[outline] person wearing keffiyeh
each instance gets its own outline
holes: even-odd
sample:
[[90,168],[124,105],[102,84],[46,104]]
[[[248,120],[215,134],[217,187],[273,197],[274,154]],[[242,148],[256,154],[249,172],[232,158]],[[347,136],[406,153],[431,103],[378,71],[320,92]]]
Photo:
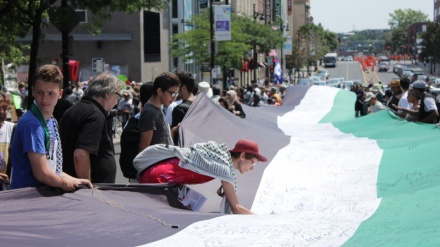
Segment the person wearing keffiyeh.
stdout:
[[12,168],[11,177],[11,189],[27,187],[35,187],[45,185],[52,187],[60,188],[64,191],[73,191],[81,185],[85,185],[92,189],[90,181],[83,179],[74,178],[66,174],[62,171],[63,157],[57,122],[52,115],[57,101],[62,95],[63,76],[59,68],[53,65],[44,65],[38,68],[34,76],[34,84],[32,88],[32,93],[35,99],[29,110],[22,116],[17,124],[11,143],[11,164]]
[[227,145],[211,141],[204,143],[197,143],[187,147],[182,147],[159,144],[151,146],[142,151],[138,155],[133,162],[134,167],[139,171],[139,183],[168,183],[177,184],[181,186],[187,184],[198,184],[208,182],[214,179],[220,179],[222,187],[216,192],[227,201],[226,202],[220,212],[239,214],[252,214],[251,211],[240,204],[236,192],[236,179],[235,170],[243,174],[249,171],[252,171],[257,162],[266,162],[268,159],[259,153],[258,144],[251,140],[239,140],[233,149],[229,151]]

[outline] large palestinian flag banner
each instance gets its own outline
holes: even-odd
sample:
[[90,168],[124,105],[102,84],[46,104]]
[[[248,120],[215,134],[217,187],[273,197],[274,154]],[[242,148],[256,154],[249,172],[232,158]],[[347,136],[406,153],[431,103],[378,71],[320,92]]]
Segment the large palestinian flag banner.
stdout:
[[232,148],[238,139],[252,139],[259,143],[261,153],[270,160],[266,163],[258,163],[251,172],[238,176],[238,196],[241,203],[253,211],[255,215],[223,215],[219,213],[221,199],[215,193],[220,184],[217,179],[209,183],[190,187],[206,196],[207,200],[200,212],[177,209],[169,206],[166,196],[171,188],[166,186],[116,185],[99,185],[93,190],[82,189],[72,193],[58,194],[51,188],[32,188],[0,192],[0,244],[7,246],[378,246],[440,246],[440,210],[439,187],[440,167],[438,155],[440,129],[434,125],[405,122],[386,110],[359,118],[354,118],[355,93],[335,88],[319,86],[293,86],[288,88],[282,106],[244,107],[247,117],[242,119],[231,114],[202,95],[196,98],[182,124],[181,135],[184,147],[199,142],[214,141],[225,143]]

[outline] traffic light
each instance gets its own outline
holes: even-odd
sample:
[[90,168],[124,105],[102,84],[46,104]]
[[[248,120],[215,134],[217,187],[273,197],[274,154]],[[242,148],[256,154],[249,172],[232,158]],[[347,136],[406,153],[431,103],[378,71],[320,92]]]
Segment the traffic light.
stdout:
[[390,46],[387,46],[387,49],[390,50]]

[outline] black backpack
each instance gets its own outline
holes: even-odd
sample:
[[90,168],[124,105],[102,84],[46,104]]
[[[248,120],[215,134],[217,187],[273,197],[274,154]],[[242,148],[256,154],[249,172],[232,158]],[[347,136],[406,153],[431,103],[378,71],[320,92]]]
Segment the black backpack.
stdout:
[[139,121],[140,114],[131,117],[128,121],[125,127],[122,132],[120,140],[121,151],[120,155],[119,160],[120,167],[124,177],[131,179],[137,179],[137,171],[133,165],[133,161],[139,152],[140,134],[141,136],[140,130],[138,125]]

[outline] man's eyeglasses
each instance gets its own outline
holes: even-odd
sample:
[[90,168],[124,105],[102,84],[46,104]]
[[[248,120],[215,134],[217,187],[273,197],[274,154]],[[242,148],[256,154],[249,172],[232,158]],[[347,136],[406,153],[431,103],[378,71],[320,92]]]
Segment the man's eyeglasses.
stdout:
[[178,96],[178,92],[173,92],[166,90],[169,94],[170,92],[171,97],[173,98]]
[[116,96],[117,94],[120,100],[122,97],[122,96],[119,92],[115,92]]

